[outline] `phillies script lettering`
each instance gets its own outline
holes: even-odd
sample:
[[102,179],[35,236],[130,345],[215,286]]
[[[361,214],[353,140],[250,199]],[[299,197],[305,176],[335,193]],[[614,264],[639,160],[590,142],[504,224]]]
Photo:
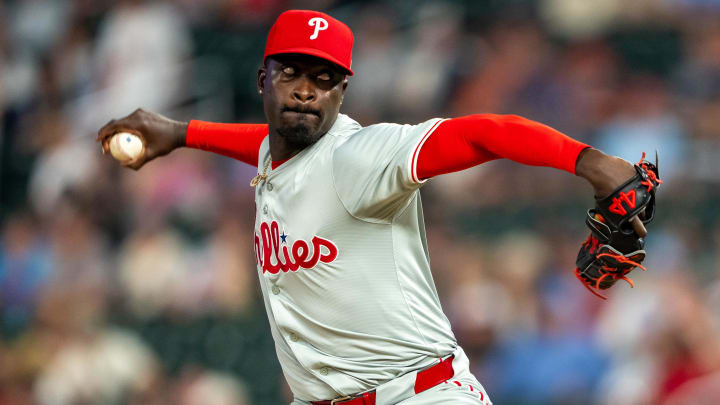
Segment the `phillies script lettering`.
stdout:
[[312,237],[312,252],[308,243],[302,239],[294,241],[290,249],[285,239],[286,235],[280,235],[278,223],[273,220],[270,224],[263,222],[260,227],[260,235],[255,234],[254,242],[257,262],[263,269],[263,273],[268,272],[276,275],[279,271],[286,272],[291,271],[295,272],[301,267],[307,269],[313,268],[320,262],[329,263],[335,260],[338,254],[338,248],[329,240],[316,236]]

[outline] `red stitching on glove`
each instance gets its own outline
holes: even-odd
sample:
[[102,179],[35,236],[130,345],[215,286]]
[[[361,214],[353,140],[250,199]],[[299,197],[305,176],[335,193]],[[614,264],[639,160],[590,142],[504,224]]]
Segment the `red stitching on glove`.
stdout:
[[645,152],[643,152],[640,160],[636,165],[644,169],[647,173],[649,179],[641,181],[641,184],[647,187],[648,193],[654,187],[653,182],[658,184],[663,184],[662,180],[658,178],[655,172],[649,168],[648,164],[645,161]]

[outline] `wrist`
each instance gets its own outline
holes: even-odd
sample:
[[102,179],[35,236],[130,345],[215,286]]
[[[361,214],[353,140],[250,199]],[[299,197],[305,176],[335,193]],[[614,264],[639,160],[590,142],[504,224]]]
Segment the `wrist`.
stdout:
[[617,188],[630,178],[635,175],[635,170],[632,164],[623,159],[608,155],[596,149],[591,148],[587,148],[580,153],[576,165],[576,175],[585,179],[591,184],[595,191],[596,198],[602,198],[610,194]]
[[189,122],[174,121],[173,126],[173,136],[175,148],[178,148],[187,146],[187,134]]
[[575,172],[576,175],[585,179],[592,184],[594,181],[600,174],[601,161],[607,156],[602,152],[596,149],[590,147],[584,149],[579,153],[576,161]]

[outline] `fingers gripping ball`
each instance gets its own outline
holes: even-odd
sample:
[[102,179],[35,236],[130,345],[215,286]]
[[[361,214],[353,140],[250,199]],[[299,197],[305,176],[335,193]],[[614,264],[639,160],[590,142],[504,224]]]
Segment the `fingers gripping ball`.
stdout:
[[641,264],[645,258],[644,239],[637,234],[630,222],[636,215],[645,225],[650,222],[654,215],[656,189],[663,182],[659,179],[657,166],[644,160],[644,153],[640,162],[635,164],[636,174],[607,197],[596,200],[595,208],[589,211],[585,221],[591,232],[588,238],[581,247],[576,262],[575,276],[594,294],[605,299],[598,291],[610,288],[619,280],[624,280],[632,286],[633,282],[626,276],[636,267],[646,270]]
[[114,135],[111,139],[109,145],[110,152],[115,159],[123,163],[132,161],[141,156],[144,148],[141,138],[134,134],[126,132],[121,132]]

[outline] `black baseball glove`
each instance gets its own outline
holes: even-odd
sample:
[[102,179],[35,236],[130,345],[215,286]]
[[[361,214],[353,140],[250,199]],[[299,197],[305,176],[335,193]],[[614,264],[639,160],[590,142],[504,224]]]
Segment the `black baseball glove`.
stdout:
[[655,164],[647,162],[643,153],[641,160],[634,166],[637,174],[606,197],[596,200],[596,207],[588,211],[586,222],[591,231],[589,236],[580,249],[577,257],[575,273],[579,280],[594,294],[604,299],[606,298],[597,292],[609,288],[615,284],[617,280],[624,280],[633,286],[633,282],[626,275],[636,267],[645,270],[642,263],[646,255],[643,238],[635,232],[630,220],[636,216],[645,224],[651,222],[654,216],[656,188],[663,182],[658,178],[657,156]]

